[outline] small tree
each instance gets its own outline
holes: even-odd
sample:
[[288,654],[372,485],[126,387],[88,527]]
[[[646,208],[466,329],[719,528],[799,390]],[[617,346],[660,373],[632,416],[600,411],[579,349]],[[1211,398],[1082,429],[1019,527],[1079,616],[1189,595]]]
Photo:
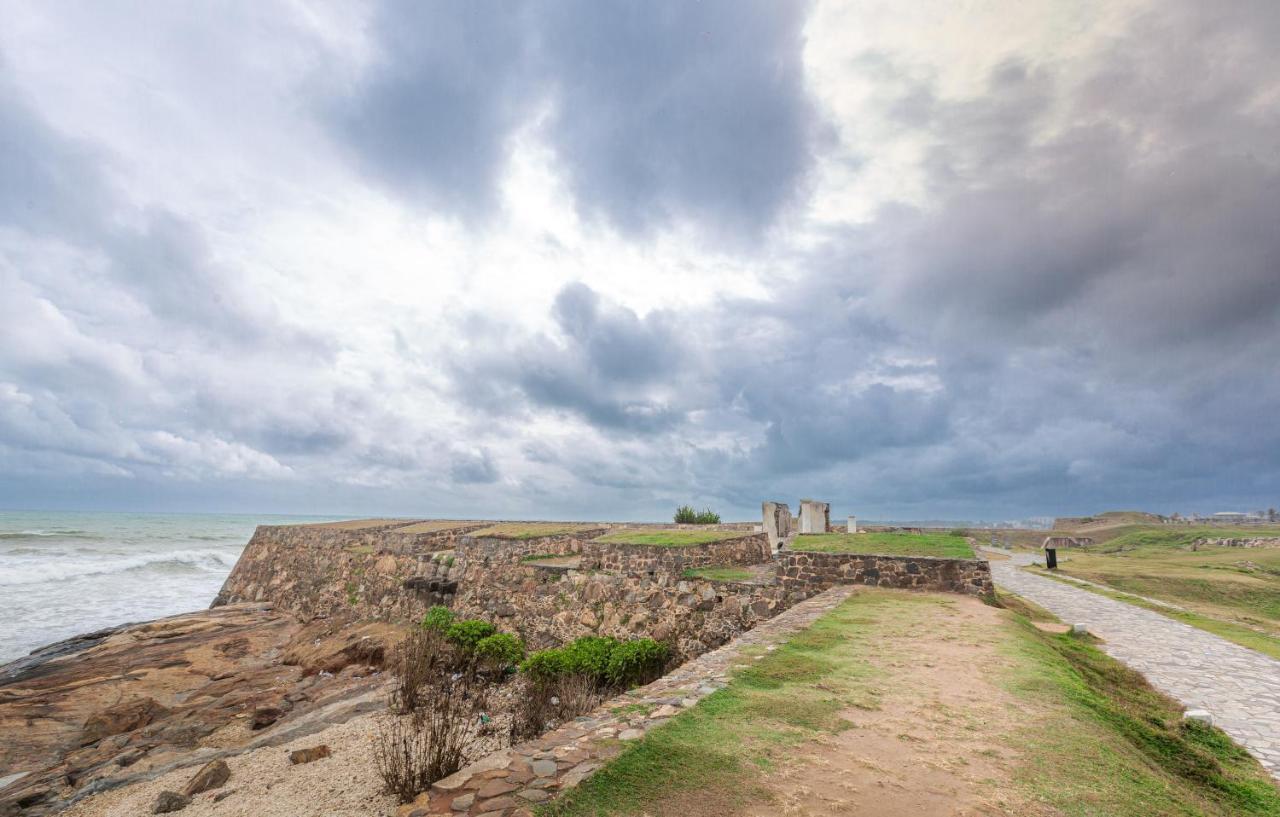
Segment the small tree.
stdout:
[[699,512],[689,505],[683,505],[677,508],[674,519],[677,524],[718,524],[721,520],[720,516],[709,508]]

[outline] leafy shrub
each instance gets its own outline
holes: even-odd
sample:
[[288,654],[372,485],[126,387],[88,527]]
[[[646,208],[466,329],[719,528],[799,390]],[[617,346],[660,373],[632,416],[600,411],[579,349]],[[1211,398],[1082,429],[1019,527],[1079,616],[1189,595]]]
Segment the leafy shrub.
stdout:
[[473,650],[480,641],[496,633],[496,628],[488,622],[476,619],[456,621],[445,630],[446,639],[461,648],[469,651]]
[[475,646],[475,654],[478,660],[495,669],[503,669],[518,664],[524,656],[524,645],[518,637],[505,633],[495,633],[478,641]]
[[563,649],[545,649],[529,654],[520,665],[519,670],[537,681],[549,681],[566,673],[566,663]]
[[649,638],[642,638],[617,644],[610,653],[605,672],[605,677],[610,684],[620,687],[630,687],[649,682],[659,675],[668,653],[665,646]]
[[700,512],[696,511],[692,506],[684,505],[677,508],[674,519],[675,522],[681,524],[716,524],[720,523],[721,519],[719,515],[708,508]]
[[449,608],[439,605],[435,605],[429,609],[419,625],[425,629],[435,630],[442,633],[446,631],[454,621],[454,614]]
[[562,648],[564,655],[566,673],[588,676],[600,683],[605,683],[609,660],[613,651],[620,643],[617,639],[599,636],[583,636]]

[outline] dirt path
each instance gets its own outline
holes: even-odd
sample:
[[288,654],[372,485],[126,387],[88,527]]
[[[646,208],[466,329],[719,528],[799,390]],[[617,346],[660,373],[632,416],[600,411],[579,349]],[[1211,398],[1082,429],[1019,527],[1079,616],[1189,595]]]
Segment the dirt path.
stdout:
[[870,667],[863,705],[841,713],[855,727],[802,744],[791,759],[761,781],[775,795],[776,802],[748,812],[754,817],[781,814],[792,815],[880,817],[1049,814],[1020,799],[1009,787],[1007,771],[1015,757],[1002,738],[1025,723],[1024,705],[996,683],[993,667],[1008,662],[997,649],[1002,621],[999,611],[969,597],[917,596],[913,604],[874,610],[865,625],[865,637],[852,647]]

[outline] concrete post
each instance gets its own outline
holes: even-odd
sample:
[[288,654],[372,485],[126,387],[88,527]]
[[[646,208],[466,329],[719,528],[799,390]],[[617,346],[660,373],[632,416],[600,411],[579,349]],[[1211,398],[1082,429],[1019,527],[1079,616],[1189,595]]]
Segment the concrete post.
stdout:
[[847,517],[847,532],[851,534],[857,533],[857,520],[856,516],[851,515]]

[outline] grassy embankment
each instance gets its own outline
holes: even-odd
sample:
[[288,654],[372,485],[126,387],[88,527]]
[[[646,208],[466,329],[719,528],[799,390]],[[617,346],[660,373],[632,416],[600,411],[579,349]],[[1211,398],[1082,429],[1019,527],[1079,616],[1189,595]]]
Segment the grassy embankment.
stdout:
[[755,574],[746,568],[735,566],[709,566],[703,567],[686,569],[682,574],[683,578],[696,579],[705,579],[715,581],[742,582],[751,580]]
[[598,537],[593,541],[615,544],[649,545],[665,547],[683,547],[709,543],[747,536],[751,533],[738,530],[705,531],[680,529],[670,530],[649,530],[619,531]]
[[[961,710],[936,713],[969,731],[985,730],[993,748],[982,754],[1004,758],[1000,780],[966,780],[983,797],[1014,812],[1032,803],[1036,814],[1109,817],[1280,815],[1280,792],[1259,765],[1218,730],[1180,722],[1180,707],[1080,637],[1041,632],[1016,610],[998,612],[995,627],[965,634],[977,656],[987,659],[984,677],[996,678],[1018,712],[1000,724]],[[834,756],[830,745],[845,738],[852,711],[896,710],[895,693],[924,660],[912,643],[953,610],[955,602],[939,595],[888,591],[863,591],[776,650],[738,670],[728,686],[644,736],[580,787],[537,810],[546,817],[580,817],[586,815],[692,815],[733,814],[774,804],[779,786],[770,787],[771,776],[817,743],[823,769],[842,760],[865,763],[858,748],[861,732],[852,731],[851,758]],[[881,798],[887,790],[873,787],[863,797]],[[1021,612],[1044,618],[1043,611],[1021,605]]]
[[476,537],[489,537],[522,540],[571,534],[601,527],[596,525],[568,523],[545,523],[541,522],[513,523],[496,524],[473,532],[469,535]]
[[851,553],[973,559],[975,555],[971,546],[964,537],[944,532],[916,534],[895,532],[866,532],[853,534],[843,533],[808,534],[796,536],[790,546],[792,550],[802,552]]
[[1162,526],[1135,526],[1118,530],[1115,535],[1091,547],[1059,552],[1059,573],[1108,586],[1116,591],[1162,600],[1187,609],[1186,615],[1148,604],[1153,609],[1259,650],[1258,644],[1269,644],[1264,650],[1274,655],[1280,638],[1280,548],[1239,548],[1200,546],[1193,550],[1195,541],[1202,538],[1246,538],[1280,536],[1280,528],[1223,529]]

